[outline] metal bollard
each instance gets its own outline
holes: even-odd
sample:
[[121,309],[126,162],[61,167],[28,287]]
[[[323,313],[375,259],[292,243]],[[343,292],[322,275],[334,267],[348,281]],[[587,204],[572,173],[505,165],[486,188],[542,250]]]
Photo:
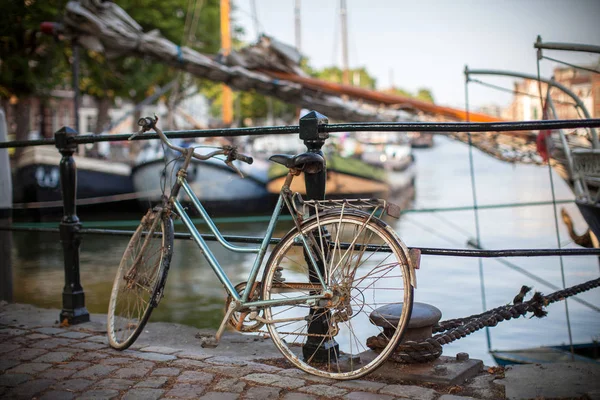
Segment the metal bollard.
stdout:
[[72,128],[64,127],[55,133],[56,146],[62,155],[60,166],[60,178],[63,201],[64,214],[60,224],[60,237],[63,248],[65,277],[65,285],[63,289],[63,308],[59,317],[61,322],[67,321],[70,325],[89,321],[90,317],[85,305],[85,298],[83,289],[80,283],[79,260],[79,251],[81,240],[80,231],[81,225],[76,214],[77,173],[76,166],[73,156],[77,145],[70,140],[77,134]]
[[[316,362],[325,362],[328,360],[337,359],[339,354],[339,345],[333,340],[323,342],[322,335],[326,335],[329,330],[329,326],[328,319],[330,314],[319,310],[311,309],[310,314],[312,316],[316,314],[319,316],[309,318],[308,333],[320,336],[309,336],[303,347],[303,355],[305,359],[311,358]],[[308,152],[316,153],[323,156],[321,149],[329,135],[327,132],[319,132],[319,126],[327,124],[329,119],[316,111],[312,111],[301,118],[299,123],[300,131],[299,135],[306,145]],[[326,169],[313,174],[304,173],[307,198],[313,200],[323,200],[325,197],[326,175]],[[324,266],[320,262],[318,266],[324,277]],[[310,275],[311,282],[318,282],[317,277]]]

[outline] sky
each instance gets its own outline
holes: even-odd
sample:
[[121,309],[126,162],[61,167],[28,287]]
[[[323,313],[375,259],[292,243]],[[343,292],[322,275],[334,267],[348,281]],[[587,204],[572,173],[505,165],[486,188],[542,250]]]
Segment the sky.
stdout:
[[[562,42],[600,45],[600,0],[347,0],[349,68],[365,67],[377,80],[378,89],[388,88],[392,85],[414,92],[421,87],[431,89],[436,103],[461,108],[465,105],[464,65],[472,69],[495,69],[537,74],[536,52],[532,45],[540,34],[544,42]],[[333,65],[341,66],[341,33],[338,0],[301,0],[301,50],[313,67],[320,68]],[[294,0],[233,0],[236,9],[232,16],[245,30],[244,41],[253,42],[257,39],[257,30],[294,46]],[[471,108],[494,104],[504,106],[510,103],[512,95],[471,83],[469,87],[469,103]],[[558,51],[544,51],[544,55],[573,63],[598,66],[599,55]],[[480,80],[512,89],[514,79],[479,76]],[[542,59],[540,66],[541,76],[550,78],[556,63]],[[253,18],[253,1],[257,18]]]

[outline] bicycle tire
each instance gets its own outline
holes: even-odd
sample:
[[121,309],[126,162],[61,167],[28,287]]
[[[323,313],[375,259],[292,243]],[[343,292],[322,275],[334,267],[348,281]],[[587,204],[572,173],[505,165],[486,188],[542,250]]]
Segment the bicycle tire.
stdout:
[[162,210],[149,210],[132,236],[123,255],[114,281],[109,304],[107,323],[108,340],[111,347],[120,350],[126,349],[132,345],[141,333],[153,310],[158,304],[163,295],[163,291],[172,255],[174,237],[172,220]]
[[[406,247],[389,226],[382,221],[364,212],[332,210],[307,220],[299,228],[292,229],[273,250],[264,272],[262,283],[262,297],[266,300],[320,293],[323,287],[314,284],[316,277],[310,275],[307,268],[306,251],[299,245],[301,233],[312,234],[319,244],[318,250],[314,256],[320,263],[324,259],[324,280],[334,294],[327,306],[323,301],[320,305],[294,304],[265,307],[264,315],[271,338],[284,357],[297,367],[313,375],[342,380],[359,378],[377,369],[389,356],[399,342],[409,321],[413,299],[408,252]],[[397,322],[385,320],[386,330],[373,324],[370,315],[375,309],[387,304],[403,302],[402,312]],[[366,345],[367,338],[382,334],[389,342],[378,354],[369,350]],[[324,321],[325,328],[315,330],[308,321],[319,320]],[[342,243],[350,244],[347,249],[343,249]]]

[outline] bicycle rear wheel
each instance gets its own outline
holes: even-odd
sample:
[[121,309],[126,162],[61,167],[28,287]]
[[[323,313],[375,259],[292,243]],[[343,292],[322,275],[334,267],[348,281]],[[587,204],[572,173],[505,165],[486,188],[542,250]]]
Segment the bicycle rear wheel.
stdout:
[[[314,258],[322,267],[322,275],[333,296],[311,305],[306,303],[271,306],[264,309],[265,318],[271,338],[284,356],[297,367],[311,374],[336,379],[353,379],[367,374],[381,365],[397,345],[410,319],[413,298],[407,249],[388,226],[382,221],[367,214],[337,210],[306,221],[301,227],[301,232],[295,229],[286,235],[273,251],[267,265],[262,283],[263,299],[274,300],[319,294],[323,293],[322,287],[307,260],[307,252],[301,244],[301,234],[305,235],[312,244]],[[380,326],[373,324],[371,314],[375,309],[394,303],[403,303],[402,313],[398,319],[393,321],[378,317]],[[366,342],[374,337],[388,342],[377,354],[369,349]]]
[[109,304],[107,327],[109,343],[111,347],[121,350],[128,348],[136,340],[161,298],[173,249],[173,229],[172,220],[164,215],[162,211],[149,210],[132,236],[121,260],[113,286]]

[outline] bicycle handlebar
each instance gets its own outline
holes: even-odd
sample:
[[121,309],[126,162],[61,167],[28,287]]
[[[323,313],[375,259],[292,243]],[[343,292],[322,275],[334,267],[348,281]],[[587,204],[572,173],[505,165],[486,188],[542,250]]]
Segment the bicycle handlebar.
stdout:
[[[226,155],[227,157],[225,163],[243,177],[243,175],[239,169],[232,164],[232,160],[238,160],[249,164],[253,164],[253,157],[238,153],[236,148],[232,146],[224,146],[223,148],[204,155],[198,154],[192,148],[191,151],[193,151],[192,157],[201,160],[206,160],[217,155]],[[140,126],[140,131],[129,137],[129,140],[152,129],[157,133],[162,141],[170,148],[181,153],[186,154],[190,150],[173,144],[156,124],[158,118],[156,115],[154,118],[148,117],[143,117],[138,120],[138,126]]]

